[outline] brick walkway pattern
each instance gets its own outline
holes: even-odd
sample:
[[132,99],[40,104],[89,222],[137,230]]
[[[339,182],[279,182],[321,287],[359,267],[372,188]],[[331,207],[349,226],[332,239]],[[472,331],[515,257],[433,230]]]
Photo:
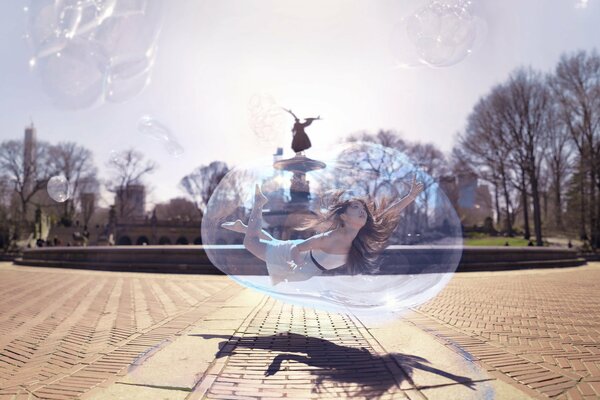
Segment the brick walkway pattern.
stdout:
[[0,398],[26,399],[31,398],[56,399],[72,399],[78,397],[100,383],[113,377],[150,349],[159,345],[196,322],[209,311],[214,310],[220,299],[239,292],[238,285],[218,277],[190,277],[166,275],[94,272],[10,267],[0,269]]
[[515,384],[531,389],[542,396],[560,399],[600,399],[600,264],[593,262],[590,266],[560,270],[531,271],[500,273],[457,274],[441,294],[418,310],[423,316],[416,324],[440,337],[445,337],[479,361],[491,371],[498,371],[511,378]]
[[359,399],[405,399],[410,398],[400,387],[406,376],[392,357],[385,352],[357,320],[346,315],[326,313],[281,303],[272,299],[266,299],[255,314],[231,337],[223,337],[222,348],[218,356],[226,359],[225,363],[211,373],[216,377],[206,388],[198,387],[191,399],[201,398],[214,400],[291,398],[300,399],[348,398]]
[[[238,285],[223,277],[138,274],[8,267],[4,264],[0,271],[0,399],[75,399],[99,384],[126,373],[129,365],[191,327],[240,291]],[[600,398],[600,265],[593,264],[587,267],[528,272],[457,274],[444,291],[429,303],[420,307],[410,321],[480,364],[493,374],[499,374],[534,397],[566,399]],[[222,336],[222,347],[212,369],[187,399],[268,398],[267,394],[285,393],[287,398],[358,397],[367,398],[403,398],[410,395],[406,382],[406,365],[418,365],[418,358],[403,360],[401,369],[356,318],[342,315],[319,313],[266,298],[250,315],[240,315],[240,325],[233,337]]]

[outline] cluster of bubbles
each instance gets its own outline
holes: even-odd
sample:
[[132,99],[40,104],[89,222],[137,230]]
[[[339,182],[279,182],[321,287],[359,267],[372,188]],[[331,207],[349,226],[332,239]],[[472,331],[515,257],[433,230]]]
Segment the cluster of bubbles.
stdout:
[[66,201],[72,197],[73,193],[73,188],[71,184],[67,178],[63,175],[58,175],[50,178],[47,184],[47,192],[51,199],[57,202],[61,203]]
[[72,109],[89,107],[104,102],[124,102],[140,92],[148,85],[156,53],[156,43],[160,29],[162,0],[32,0],[30,6],[25,8],[28,15],[28,30],[27,37],[33,49],[34,55],[30,62],[31,67],[38,70],[45,90],[59,106]]
[[151,138],[160,142],[164,147],[168,154],[174,157],[180,157],[184,152],[184,150],[175,137],[167,127],[157,120],[148,115],[144,115],[139,120],[137,126],[139,132]]
[[441,1],[435,0],[430,2],[402,20],[395,28],[392,39],[392,45],[399,67],[408,68],[423,66],[436,67],[445,67],[453,65],[463,60],[481,45],[487,33],[487,26],[484,20],[472,13],[470,0],[451,0]]
[[250,128],[260,143],[271,145],[280,143],[283,138],[284,133],[290,126],[290,121],[289,116],[275,100],[272,95],[265,93],[261,93],[252,95],[248,104],[248,122]]
[[[202,225],[202,239],[208,256],[213,264],[239,283],[284,301],[330,311],[352,313],[366,318],[376,315],[382,318],[391,318],[432,298],[446,285],[456,268],[462,254],[462,233],[460,221],[444,192],[431,177],[417,167],[402,153],[394,149],[373,144],[358,142],[338,146],[313,159],[306,157],[275,161],[267,159],[234,168],[223,178],[210,198]],[[294,274],[273,280],[272,269],[265,262],[249,254],[243,245],[243,234],[223,227],[223,223],[230,223],[239,219],[246,224],[253,206],[255,184],[259,184],[269,201],[263,210],[263,228],[276,239],[284,240],[306,238],[331,228],[320,225],[308,230],[298,229],[316,216],[332,198],[333,191],[344,189],[342,199],[367,198],[380,205],[387,200],[400,200],[408,194],[415,180],[424,184],[425,189],[411,206],[402,210],[400,221],[386,243],[387,247],[378,257],[379,272],[357,274],[344,267],[321,274]]]

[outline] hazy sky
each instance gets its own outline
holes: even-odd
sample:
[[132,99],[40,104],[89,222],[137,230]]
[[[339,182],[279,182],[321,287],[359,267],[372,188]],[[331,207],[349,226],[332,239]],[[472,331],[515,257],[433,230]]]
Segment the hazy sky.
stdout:
[[[24,127],[33,119],[40,139],[51,142],[74,141],[92,150],[102,177],[110,151],[134,147],[159,164],[159,169],[146,180],[153,188],[149,201],[163,201],[183,194],[177,187],[178,180],[198,166],[218,159],[233,165],[271,154],[281,145],[291,157],[291,117],[282,143],[260,141],[249,127],[249,103],[254,94],[268,93],[281,105],[293,109],[299,116],[323,116],[307,130],[315,148],[323,148],[354,132],[365,130],[395,129],[410,141],[433,142],[446,152],[452,148],[455,134],[464,128],[466,118],[478,98],[520,66],[530,66],[543,71],[552,71],[562,53],[600,48],[600,0],[480,0],[473,0],[472,13],[487,22],[487,33],[480,47],[460,63],[444,68],[396,68],[398,42],[393,33],[399,22],[429,2],[410,0],[237,0],[176,0],[166,2],[162,12],[163,21],[150,83],[142,93],[122,103],[106,103],[82,110],[58,108],[45,92],[38,71],[28,66],[33,50],[26,39],[29,1],[10,0],[0,3],[0,140],[22,138]],[[159,141],[153,140],[137,131],[137,121],[144,115],[150,115],[166,127],[184,150],[183,155],[174,159]]]

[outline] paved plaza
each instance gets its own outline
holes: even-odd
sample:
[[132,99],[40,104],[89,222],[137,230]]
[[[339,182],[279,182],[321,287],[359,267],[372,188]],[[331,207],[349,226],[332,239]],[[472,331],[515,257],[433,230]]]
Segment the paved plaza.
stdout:
[[308,399],[331,398],[397,399],[527,399],[531,398],[600,399],[600,263],[574,268],[457,274],[439,296],[399,320],[373,327],[353,316],[328,313],[286,304],[241,287],[225,276],[145,274],[23,267],[0,262],[0,399]]

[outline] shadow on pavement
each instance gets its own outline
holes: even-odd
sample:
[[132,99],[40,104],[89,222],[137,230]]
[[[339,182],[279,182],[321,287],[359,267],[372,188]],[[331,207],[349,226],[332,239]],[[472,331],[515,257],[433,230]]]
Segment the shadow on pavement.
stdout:
[[[197,336],[206,339],[220,338],[225,340],[218,345],[220,350],[215,356],[220,358],[237,354],[236,348],[267,350],[280,353],[276,355],[264,373],[266,377],[275,375],[281,371],[281,366],[284,361],[295,361],[312,368],[307,368],[316,379],[314,392],[324,394],[329,386],[338,389],[350,385],[357,387],[346,395],[350,397],[378,398],[391,388],[407,380],[412,384],[413,370],[418,369],[439,375],[455,382],[436,386],[436,387],[460,384],[474,390],[476,381],[468,377],[453,374],[431,366],[428,360],[418,356],[398,353],[392,353],[381,356],[373,353],[366,349],[339,345],[327,340],[287,332],[267,336],[237,336],[202,334],[194,334],[189,336]],[[387,366],[391,363],[399,365],[406,376],[394,377]]]

